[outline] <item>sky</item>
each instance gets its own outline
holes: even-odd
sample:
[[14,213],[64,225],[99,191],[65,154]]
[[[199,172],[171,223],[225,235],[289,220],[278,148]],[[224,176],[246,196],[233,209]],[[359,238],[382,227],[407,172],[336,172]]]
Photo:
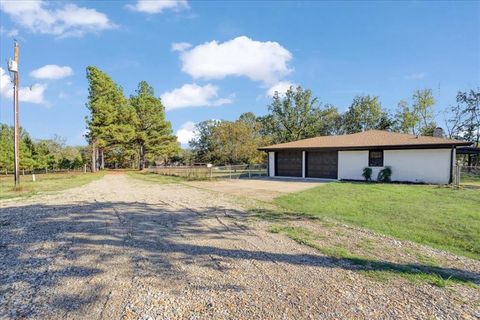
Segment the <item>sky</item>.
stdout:
[[345,111],[356,95],[379,95],[383,107],[393,112],[401,98],[410,102],[414,90],[431,88],[436,99],[437,121],[442,126],[445,118],[444,110],[455,103],[456,92],[480,87],[480,2],[472,1],[333,2],[321,1],[163,1],[147,0],[111,1],[26,1],[0,0],[0,123],[13,124],[12,87],[6,61],[13,56],[13,40],[17,39],[20,46],[20,124],[35,138],[50,138],[56,134],[65,138],[69,145],[85,145],[88,85],[85,75],[87,65],[96,66],[112,77],[123,89],[127,97],[133,94],[139,82],[145,80],[151,85],[166,107],[166,116],[184,146],[193,135],[194,124],[207,119],[235,120],[241,114],[249,111],[259,115],[266,115],[273,92],[283,93],[290,85],[300,85],[311,90],[321,102],[335,105],[341,111]]

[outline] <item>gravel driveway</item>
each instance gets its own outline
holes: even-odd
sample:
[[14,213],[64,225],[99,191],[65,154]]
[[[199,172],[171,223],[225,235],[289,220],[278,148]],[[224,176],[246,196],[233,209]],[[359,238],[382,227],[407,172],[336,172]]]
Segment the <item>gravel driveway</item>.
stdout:
[[101,179],[82,187],[51,195],[42,196],[19,202],[2,202],[0,212],[0,318],[64,319],[272,319],[419,318],[474,318],[479,316],[479,290],[472,288],[462,290],[439,288],[425,284],[413,284],[401,279],[387,282],[376,281],[361,274],[347,262],[326,257],[279,234],[272,234],[244,221],[245,214],[242,208],[232,197],[182,185],[159,185],[131,179],[123,175],[108,175]]

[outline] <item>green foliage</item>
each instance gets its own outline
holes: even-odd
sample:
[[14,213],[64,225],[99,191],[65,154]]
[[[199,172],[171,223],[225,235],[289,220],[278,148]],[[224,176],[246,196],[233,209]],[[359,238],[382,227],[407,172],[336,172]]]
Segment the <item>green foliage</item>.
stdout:
[[420,120],[417,126],[417,133],[424,135],[432,135],[436,125],[434,118],[433,108],[435,104],[435,100],[431,89],[416,90],[413,96],[413,111],[417,116]]
[[170,158],[179,152],[179,147],[175,136],[172,134],[171,123],[165,119],[165,109],[160,99],[155,97],[153,88],[145,81],[140,81],[136,94],[130,97],[130,103],[136,113],[135,132],[135,141],[139,150],[140,164],[140,169],[144,169],[146,161],[152,163],[159,159],[165,163]]
[[416,90],[412,97],[412,107],[410,107],[406,101],[402,100],[398,104],[394,122],[394,130],[399,132],[417,135],[425,135],[429,136],[433,135],[434,130],[437,126],[434,120],[434,110],[435,100],[431,89],[425,89],[423,90]]
[[126,99],[121,88],[105,73],[90,65],[87,69],[87,77],[89,84],[89,94],[87,106],[91,115],[86,119],[89,132],[87,138],[92,147],[92,153],[98,147],[100,156],[96,161],[109,167],[117,168],[122,167],[133,167],[138,163],[141,170],[149,163],[161,162],[165,163],[180,150],[175,137],[172,133],[171,124],[165,118],[165,109],[159,98],[155,97],[153,88],[145,81],[140,82],[136,94]]
[[[65,146],[65,141],[61,137],[55,136],[51,139],[41,140],[33,140],[25,129],[20,129],[20,170],[56,169],[72,169],[82,167],[86,162],[80,151],[81,147],[69,147]],[[13,163],[14,159],[13,148],[13,140],[14,132],[13,128],[4,124],[0,124],[0,171],[4,172],[6,170],[13,171]]]
[[344,133],[348,134],[366,131],[373,129],[388,130],[393,125],[387,112],[383,110],[378,96],[366,96],[359,96],[355,97],[352,104],[343,116],[342,123]]
[[474,142],[477,147],[480,146],[480,89],[477,88],[476,90],[471,90],[467,93],[468,92],[458,92],[457,97],[457,102],[460,107],[460,115],[461,115],[459,127],[459,135],[465,140]]
[[407,134],[416,134],[415,128],[416,130],[417,125],[420,120],[417,114],[411,110],[408,104],[405,100],[401,100],[398,104],[397,109],[395,116],[395,131]]
[[392,170],[390,166],[388,166],[383,169],[379,171],[377,179],[377,181],[386,183],[391,181]]
[[215,150],[216,146],[213,138],[213,134],[214,128],[218,125],[219,121],[217,120],[207,120],[197,123],[195,126],[196,137],[191,141],[190,140],[189,144],[195,155],[195,162],[208,163],[216,163],[219,161],[215,157]]
[[89,93],[87,105],[86,105],[90,112],[90,117],[86,119],[89,132],[88,137],[91,142],[95,142],[96,146],[102,149],[123,141],[128,140],[128,135],[132,133],[131,128],[126,128],[127,125],[132,125],[124,122],[132,120],[130,116],[132,114],[127,106],[127,101],[123,94],[122,89],[106,74],[97,68],[90,65],[87,69],[87,79],[89,83]]
[[373,172],[372,168],[368,167],[366,167],[363,169],[362,176],[364,177],[365,181],[370,182],[372,177],[372,170]]
[[274,143],[288,142],[324,134],[325,135],[330,134],[335,132],[335,126],[338,121],[339,115],[336,109],[332,106],[328,106],[324,109],[321,108],[317,98],[315,98],[310,90],[306,90],[299,86],[296,88],[290,87],[282,98],[276,91],[272,102],[269,106],[270,115],[262,119],[266,132],[272,136]]
[[220,164],[251,164],[264,162],[266,153],[256,150],[261,146],[267,143],[266,137],[261,134],[262,130],[262,122],[252,113],[243,113],[237,121],[215,121],[211,120],[198,123],[196,126],[197,137],[189,143],[195,156],[196,162]]

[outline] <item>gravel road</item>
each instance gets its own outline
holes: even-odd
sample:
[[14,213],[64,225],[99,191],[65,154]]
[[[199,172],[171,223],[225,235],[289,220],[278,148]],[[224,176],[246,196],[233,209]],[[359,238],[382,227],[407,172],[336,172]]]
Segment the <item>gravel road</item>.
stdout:
[[433,318],[452,319],[480,317],[478,288],[439,288],[426,284],[414,284],[402,279],[385,282],[374,280],[360,273],[346,261],[329,258],[308,247],[300,245],[279,234],[272,234],[253,224],[244,222],[245,210],[230,196],[218,194],[179,184],[159,185],[131,179],[123,175],[108,175],[83,187],[21,201],[2,202],[0,210],[0,319],[26,318],[31,319],[342,319]]

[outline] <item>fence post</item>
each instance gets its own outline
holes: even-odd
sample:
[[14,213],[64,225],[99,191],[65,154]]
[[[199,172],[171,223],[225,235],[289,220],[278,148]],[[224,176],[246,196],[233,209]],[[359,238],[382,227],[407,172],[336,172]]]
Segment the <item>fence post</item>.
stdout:
[[457,176],[456,183],[457,181],[457,186],[459,186],[461,182],[460,179],[461,181],[461,170],[460,166],[457,166],[456,169],[457,169],[456,172]]

